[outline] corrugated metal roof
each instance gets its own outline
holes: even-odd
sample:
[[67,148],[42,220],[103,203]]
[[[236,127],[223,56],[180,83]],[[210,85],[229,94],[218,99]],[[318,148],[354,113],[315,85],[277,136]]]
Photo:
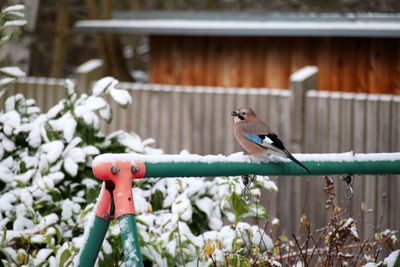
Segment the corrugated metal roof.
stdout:
[[150,12],[115,12],[113,20],[88,20],[78,21],[75,26],[81,32],[104,32],[138,34],[155,35],[181,35],[226,36],[341,36],[364,37],[400,37],[400,14],[376,13],[287,13],[211,12],[193,12],[189,11],[169,12],[154,11]]

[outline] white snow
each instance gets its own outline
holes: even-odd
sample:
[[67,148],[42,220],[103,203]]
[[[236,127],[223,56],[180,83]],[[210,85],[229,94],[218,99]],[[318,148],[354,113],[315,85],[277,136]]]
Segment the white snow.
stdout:
[[21,4],[16,4],[18,5],[12,5],[7,7],[2,10],[2,14],[3,13],[18,11],[23,11],[25,10],[25,6]]
[[41,149],[49,163],[53,163],[58,160],[62,153],[64,148],[64,146],[63,142],[62,142],[58,140],[41,145]]
[[290,76],[290,80],[295,82],[299,82],[303,81],[308,78],[313,76],[318,73],[318,67],[312,66],[306,66],[299,70],[294,73]]
[[396,267],[395,265],[396,261],[399,261],[400,263],[400,250],[396,250],[396,251],[391,252],[389,256],[385,258],[383,264],[387,267]]
[[77,73],[86,73],[93,70],[101,67],[103,63],[101,59],[93,59],[89,60],[77,67],[75,71]]
[[324,33],[327,35],[339,32],[356,32],[360,32],[364,34],[374,32],[381,31],[389,32],[393,34],[400,29],[399,23],[375,22],[327,22],[321,21],[317,23],[305,21],[299,21],[295,22],[289,21],[241,21],[239,24],[238,21],[218,20],[186,20],[182,19],[172,20],[163,19],[151,20],[117,20],[115,19],[106,21],[96,20],[80,21],[75,25],[79,28],[93,28],[100,29],[105,28],[109,31],[113,29],[128,29],[133,30],[138,29],[151,32],[155,30],[159,31],[171,29],[175,31],[190,31],[193,33],[205,31],[209,33],[216,32],[226,32],[231,33],[232,31],[249,32],[254,34],[254,31],[264,31],[270,34],[282,35],[282,32],[288,31],[293,34],[297,31],[299,36],[308,33],[313,34]]
[[[26,74],[18,67],[2,67],[1,69],[0,67],[0,72],[1,72],[9,76],[18,77],[25,76]],[[26,24],[26,21],[22,21],[17,20],[13,21],[7,21],[5,24],[5,26],[12,26],[10,25],[22,26],[18,24],[20,24],[23,22],[24,22],[22,25]]]
[[70,176],[75,177],[77,175],[78,169],[78,164],[70,157],[68,157],[64,159],[63,167],[64,169]]
[[206,197],[205,198],[197,199],[195,203],[198,208],[202,211],[207,214],[207,216],[211,218],[212,216],[212,211],[214,207],[213,206],[213,202],[210,198]]
[[[13,77],[6,77],[4,78],[0,78],[0,87],[4,87],[3,86],[8,84],[11,83],[17,79]],[[4,95],[3,94],[6,92],[3,90],[1,91],[0,92],[0,97]]]
[[71,141],[75,134],[75,131],[77,124],[76,120],[72,117],[71,113],[68,112],[58,119],[48,121],[48,122],[52,128],[56,131],[57,131],[63,132],[63,135],[66,141],[69,142]]
[[190,201],[185,194],[181,194],[183,195],[178,196],[175,201],[172,205],[171,209],[172,213],[176,214],[184,221],[190,221],[192,218],[193,210],[192,212],[192,207]]
[[[124,162],[134,162],[138,160],[154,163],[171,162],[199,162],[206,163],[229,162],[239,162],[250,163],[251,161],[249,157],[240,152],[227,156],[221,155],[211,155],[201,156],[196,154],[182,155],[170,155],[168,154],[152,156],[154,155],[130,154],[127,153],[123,154],[103,154],[96,157],[93,161],[93,166],[103,163],[114,163],[119,161]],[[358,154],[354,154],[354,152],[348,152],[344,153],[309,154],[292,154],[300,161],[305,162],[309,161],[318,162],[332,162],[355,161],[395,161],[400,160],[400,153],[378,153]],[[278,157],[271,157],[271,161],[290,161],[289,159]]]
[[60,101],[60,102],[51,108],[50,109],[47,113],[47,117],[50,119],[54,118],[55,117],[63,110],[65,106],[63,101]]
[[4,135],[0,133],[0,137],[2,140],[2,146],[5,151],[10,152],[14,150],[16,146],[15,145],[13,141],[12,141]]
[[378,153],[356,154],[353,151],[345,153],[338,153],[316,154],[293,154],[298,160],[303,161],[329,162],[336,161],[336,162],[351,161],[395,161],[400,160],[400,153]]
[[109,91],[111,96],[114,100],[114,101],[123,106],[126,106],[132,103],[132,98],[130,94],[125,90],[113,88],[110,88]]
[[[25,20],[15,20],[11,21],[6,21],[3,26],[4,28],[7,27],[16,26],[14,27],[19,27],[23,26],[27,24],[27,21]],[[25,75],[24,73],[23,75],[19,75],[21,76]],[[13,74],[12,76],[14,76]]]
[[250,157],[246,156],[241,152],[227,156],[221,155],[210,155],[202,156],[194,154],[186,155],[172,155],[168,154],[160,155],[152,156],[154,155],[132,154],[103,154],[96,157],[93,162],[93,166],[103,163],[108,162],[115,162],[119,161],[128,162],[133,162],[137,160],[142,160],[146,162],[150,162],[154,163],[161,162],[201,162],[205,163],[222,162],[250,162]]
[[280,222],[278,218],[274,218],[271,222],[272,227],[273,226],[275,226],[279,225]]
[[134,243],[135,237],[133,232],[131,231],[126,231],[132,228],[129,225],[129,220],[125,218],[126,219],[120,220],[119,219],[119,223],[121,230],[121,231],[125,231],[125,233],[126,239],[123,240],[123,244],[124,256],[128,257],[124,259],[126,262],[137,262],[138,258],[137,259],[137,254],[135,246],[133,245]]
[[98,96],[104,93],[107,89],[112,88],[114,88],[118,83],[118,81],[112,77],[104,77],[96,82],[93,87],[92,90],[94,96]]
[[16,130],[21,124],[21,118],[19,113],[14,110],[12,110],[4,114],[0,115],[0,122],[4,123],[3,124],[3,132],[7,135],[11,135],[15,128]]
[[39,250],[38,254],[37,254],[35,259],[33,260],[33,264],[36,266],[41,264],[45,262],[50,255],[51,255],[53,251],[52,249],[48,249],[44,248],[40,250]]

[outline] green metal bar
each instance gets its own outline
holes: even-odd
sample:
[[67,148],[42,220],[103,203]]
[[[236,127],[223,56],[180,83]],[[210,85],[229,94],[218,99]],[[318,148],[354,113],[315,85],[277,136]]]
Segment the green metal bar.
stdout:
[[78,257],[78,261],[76,263],[75,267],[83,267],[94,266],[96,261],[102,244],[108,228],[111,221],[100,218],[96,214],[93,222],[93,226],[90,229],[86,239]]
[[[295,176],[311,175],[299,167],[295,164],[290,162],[280,163],[239,163],[223,162],[215,163],[193,162],[161,162],[157,163],[145,163],[146,169],[146,177],[192,177],[215,176],[229,176],[251,174],[278,176]],[[308,162],[302,163],[310,169],[312,175],[327,175],[350,174],[388,175],[393,174],[400,174],[400,162],[375,161],[373,162]]]
[[142,267],[143,265],[142,257],[140,247],[135,216],[131,214],[121,215],[119,218],[118,217],[121,234],[123,248],[124,260],[125,266],[132,266]]
[[[277,157],[265,158],[256,162],[255,160],[246,155],[236,153],[230,156],[216,155],[211,155],[203,156],[188,154],[190,155],[149,155],[127,154],[104,154],[97,156],[93,162],[93,167],[102,163],[119,162],[134,162],[140,161],[145,163],[145,173],[143,177],[193,177],[216,176],[231,176],[249,174],[280,176],[295,176],[310,175],[302,168],[288,159]],[[400,153],[379,153],[355,154],[352,152],[332,154],[293,154],[297,159],[310,169],[312,175],[332,175],[347,174],[362,175],[366,174],[371,175],[387,175],[400,174]]]
[[[216,176],[231,176],[249,174],[267,175],[276,176],[296,176],[311,175],[294,163],[286,161],[257,163],[247,162],[231,162],[227,161],[215,162],[176,162],[172,161],[168,162],[163,161],[157,162],[145,162],[146,170],[146,177],[193,177]],[[342,161],[338,160],[326,161],[302,161],[302,163],[310,169],[312,175],[338,175],[342,174],[375,175],[387,175],[400,174],[400,158],[396,160],[381,160],[359,161]]]

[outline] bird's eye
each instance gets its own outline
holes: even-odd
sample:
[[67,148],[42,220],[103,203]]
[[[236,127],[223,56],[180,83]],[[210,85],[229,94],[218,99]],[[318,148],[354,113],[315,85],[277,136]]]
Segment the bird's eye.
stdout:
[[239,113],[243,116],[245,116],[247,114],[244,112]]

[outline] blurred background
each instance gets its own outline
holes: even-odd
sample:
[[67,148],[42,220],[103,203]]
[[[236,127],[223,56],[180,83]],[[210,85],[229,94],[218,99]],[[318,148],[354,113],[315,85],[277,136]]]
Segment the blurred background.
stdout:
[[[107,62],[108,72],[120,79],[129,81],[135,78],[140,81],[148,80],[150,59],[149,52],[150,48],[148,35],[132,34],[119,34],[116,40],[96,40],[95,34],[79,34],[74,27],[77,21],[87,19],[108,19],[117,17],[115,11],[148,11],[152,10],[165,11],[186,11],[191,13],[201,11],[208,11],[221,12],[219,16],[225,16],[237,12],[263,13],[268,12],[335,12],[341,14],[363,12],[400,12],[400,2],[395,0],[371,1],[349,0],[333,0],[329,1],[305,0],[262,1],[254,0],[218,0],[196,1],[171,0],[165,1],[143,0],[122,1],[108,0],[101,1],[91,0],[80,1],[70,0],[51,1],[47,0],[28,0],[27,4],[28,36],[24,37],[24,41],[17,44],[24,50],[18,49],[18,53],[12,53],[10,60],[23,62],[28,75],[62,78],[71,75],[77,66],[94,57],[100,57]],[[104,48],[107,43],[111,47],[115,58],[106,60]],[[5,52],[0,60],[4,60]]]
[[[217,0],[197,1],[169,0],[165,1],[145,0],[118,1],[74,0],[26,0],[27,23],[23,37],[1,48],[0,61],[6,64],[22,66],[29,77],[21,79],[14,88],[35,99],[45,111],[63,97],[65,77],[75,79],[81,92],[87,91],[93,81],[109,74],[122,82],[120,86],[132,92],[134,103],[126,110],[116,109],[112,125],[102,125],[109,132],[119,129],[136,132],[143,138],[154,137],[157,146],[169,153],[177,153],[184,149],[201,154],[226,154],[241,151],[231,133],[232,123],[229,112],[240,106],[248,105],[253,107],[261,118],[269,122],[271,127],[293,153],[383,152],[400,151],[400,12],[400,0],[377,1],[345,0],[320,1],[314,0]],[[400,199],[400,180],[394,176],[355,177],[353,199],[345,199],[345,184],[336,176],[338,204],[360,223],[362,231],[368,235],[386,227],[399,229],[400,215],[397,210]],[[305,213],[316,227],[324,225],[328,219],[324,208],[323,181],[321,177],[275,178],[279,188],[279,193],[264,194],[263,199],[272,216],[282,219],[281,230],[290,233],[296,231],[300,216]]]

